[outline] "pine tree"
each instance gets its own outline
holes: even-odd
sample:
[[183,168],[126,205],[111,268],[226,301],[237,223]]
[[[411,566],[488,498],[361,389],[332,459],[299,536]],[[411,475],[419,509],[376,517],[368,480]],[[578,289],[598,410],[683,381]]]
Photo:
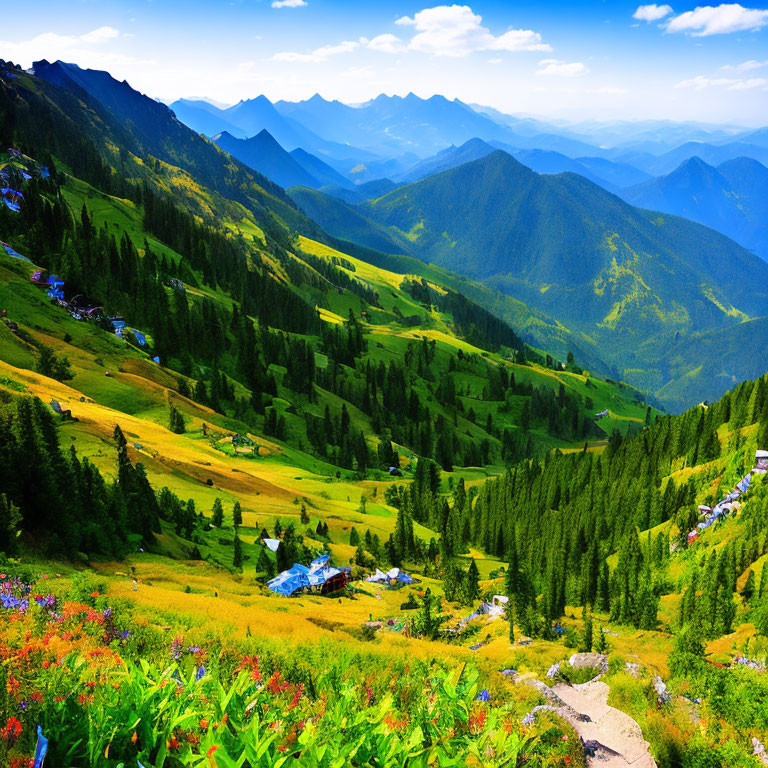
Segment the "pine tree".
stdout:
[[256,567],[256,573],[263,573],[267,579],[271,579],[275,572],[274,563],[267,553],[266,548],[261,548]]
[[598,625],[597,630],[597,639],[596,643],[594,647],[596,652],[601,654],[605,654],[608,650],[606,637],[602,625]]
[[223,525],[224,514],[223,507],[221,500],[217,497],[214,502],[212,510],[212,517],[211,521],[213,526],[220,527]]
[[479,598],[480,594],[479,573],[475,560],[472,558],[466,575],[464,579],[464,596],[465,602],[469,603]]
[[241,506],[239,500],[236,500],[233,507],[233,525],[236,527],[242,525],[243,518],[242,517],[242,511]]
[[186,432],[185,422],[182,413],[172,404],[169,405],[169,430],[176,434],[182,434]]
[[584,625],[584,637],[583,641],[585,652],[592,652],[593,638],[593,625],[591,613],[588,611],[585,605],[582,612],[582,618]]
[[242,569],[243,556],[242,553],[242,544],[239,535],[238,529],[236,527],[235,531],[233,551],[233,567],[238,570]]
[[360,542],[360,537],[355,527],[352,527],[350,531],[349,542],[350,546],[356,547]]

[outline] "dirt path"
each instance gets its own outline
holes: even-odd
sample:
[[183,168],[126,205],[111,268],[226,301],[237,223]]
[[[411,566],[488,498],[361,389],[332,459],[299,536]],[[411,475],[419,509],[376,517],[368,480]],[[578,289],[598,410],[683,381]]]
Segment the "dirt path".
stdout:
[[628,715],[608,705],[609,686],[598,679],[579,685],[570,686],[559,682],[550,689],[538,680],[529,679],[524,682],[540,691],[549,699],[557,714],[570,723],[584,742],[595,746],[595,755],[587,757],[587,765],[591,768],[656,768],[656,763],[649,751],[649,747],[638,724]]

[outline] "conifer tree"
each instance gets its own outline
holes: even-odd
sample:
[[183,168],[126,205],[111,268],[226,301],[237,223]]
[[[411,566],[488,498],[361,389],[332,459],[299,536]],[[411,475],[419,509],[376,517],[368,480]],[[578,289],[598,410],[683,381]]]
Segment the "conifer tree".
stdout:
[[236,526],[235,531],[233,550],[233,567],[238,570],[242,569],[243,556],[242,553],[242,545],[238,529]]
[[508,637],[510,644],[514,644],[515,640],[514,623],[514,609],[512,600],[510,599],[507,603],[505,612],[508,624]]
[[242,511],[240,501],[236,500],[233,507],[233,525],[236,527],[242,525]]
[[608,651],[607,644],[607,640],[602,625],[598,625],[597,630],[597,638],[595,646],[595,651],[600,654],[604,654]]
[[256,566],[256,572],[265,574],[266,579],[271,579],[275,572],[274,563],[267,553],[266,548],[261,548],[260,551]]
[[184,418],[180,411],[172,404],[169,405],[169,430],[176,434],[182,434],[186,431]]
[[214,502],[212,509],[212,516],[211,521],[213,526],[220,527],[223,525],[224,515],[223,506],[221,500],[217,497]]
[[584,626],[583,647],[586,652],[591,652],[593,644],[593,625],[591,613],[587,610],[587,606],[585,605],[582,611],[582,619]]
[[473,557],[466,575],[464,579],[464,600],[468,603],[480,598],[479,571]]

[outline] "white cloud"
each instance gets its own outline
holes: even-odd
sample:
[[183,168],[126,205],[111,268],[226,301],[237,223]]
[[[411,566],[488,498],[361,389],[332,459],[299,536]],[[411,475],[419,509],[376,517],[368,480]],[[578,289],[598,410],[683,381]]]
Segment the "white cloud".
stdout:
[[444,5],[421,10],[412,17],[400,17],[395,23],[401,26],[412,26],[417,31],[408,44],[408,49],[438,56],[463,57],[477,51],[551,51],[550,46],[541,42],[541,35],[531,30],[511,29],[496,37],[485,27],[481,25],[482,17],[474,13],[469,6]]
[[145,64],[149,62],[121,54],[114,50],[114,43],[118,38],[122,39],[128,37],[111,26],[103,26],[80,35],[63,35],[52,32],[46,32],[24,41],[0,41],[0,49],[4,58],[15,62],[23,66],[30,66],[35,61],[45,59],[52,61],[59,60],[76,63],[84,67],[107,69],[118,67]]
[[732,91],[737,91],[750,90],[758,88],[765,88],[768,84],[768,79],[762,78],[709,78],[702,75],[677,83],[674,88],[692,88],[696,90],[702,90],[710,88],[725,88]]
[[82,42],[98,44],[103,43],[121,36],[119,30],[109,26],[103,26],[83,35],[79,38]]
[[309,4],[304,0],[275,0],[271,3],[271,7],[276,9],[283,8],[292,8],[305,7]]
[[539,68],[536,72],[536,75],[543,76],[579,77],[588,73],[589,69],[582,62],[574,62],[570,63],[554,59],[546,59],[539,62]]
[[768,25],[768,10],[746,8],[737,3],[714,6],[701,6],[675,17],[669,21],[665,28],[668,33],[675,33],[682,32],[696,37],[756,30]]
[[404,50],[405,46],[402,40],[393,34],[381,34],[371,39],[368,43],[367,47],[372,50],[387,53],[398,53]]
[[727,71],[743,72],[750,71],[768,66],[768,61],[763,61],[749,60],[737,65],[724,65],[720,70]]
[[633,18],[642,21],[649,22],[657,21],[674,12],[670,5],[662,5],[650,4],[639,6],[633,15]]
[[328,45],[318,48],[311,52],[306,54],[294,52],[280,52],[272,56],[272,60],[291,63],[302,63],[323,62],[334,56],[351,52],[357,49],[361,46],[361,42],[351,41],[345,41],[336,45]]

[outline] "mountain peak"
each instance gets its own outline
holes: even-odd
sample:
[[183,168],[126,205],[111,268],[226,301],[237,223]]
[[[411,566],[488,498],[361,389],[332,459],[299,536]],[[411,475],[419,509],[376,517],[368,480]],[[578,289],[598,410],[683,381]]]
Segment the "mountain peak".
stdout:
[[247,140],[251,142],[259,141],[257,142],[267,145],[272,144],[282,148],[279,143],[269,131],[265,128],[264,128],[254,136]]

